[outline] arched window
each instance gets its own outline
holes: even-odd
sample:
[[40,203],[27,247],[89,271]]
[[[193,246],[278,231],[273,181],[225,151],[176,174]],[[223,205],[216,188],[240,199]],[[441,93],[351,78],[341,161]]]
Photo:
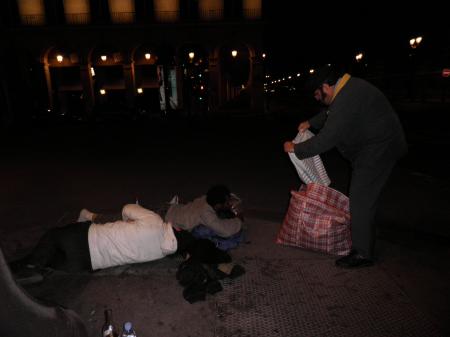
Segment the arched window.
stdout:
[[134,0],[109,0],[109,5],[111,17],[111,21],[114,23],[130,23],[134,22],[135,16],[135,5]]
[[18,6],[20,18],[22,23],[26,25],[41,25],[45,24],[45,11],[44,0],[18,0]]
[[199,15],[202,20],[219,20],[223,18],[224,10],[224,5],[223,0],[199,0]]
[[90,11],[89,0],[64,0],[64,8],[66,23],[71,24],[89,24],[91,16]]
[[262,0],[243,0],[243,14],[244,18],[251,19],[259,19],[261,18],[262,6]]
[[162,22],[173,22],[179,20],[179,0],[154,0],[154,7],[155,17],[157,21]]

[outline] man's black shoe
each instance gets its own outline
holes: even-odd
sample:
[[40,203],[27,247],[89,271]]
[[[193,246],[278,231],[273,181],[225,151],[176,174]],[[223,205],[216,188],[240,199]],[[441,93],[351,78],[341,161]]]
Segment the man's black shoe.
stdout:
[[371,260],[366,258],[355,250],[352,250],[349,255],[343,257],[338,259],[335,261],[335,265],[342,268],[357,268],[373,266],[375,263]]

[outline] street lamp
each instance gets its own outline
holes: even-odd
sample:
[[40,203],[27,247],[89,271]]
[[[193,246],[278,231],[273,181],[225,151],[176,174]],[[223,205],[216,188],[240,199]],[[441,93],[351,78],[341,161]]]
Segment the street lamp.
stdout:
[[150,53],[146,53],[145,55],[145,59],[148,60],[150,60],[151,56],[151,54]]
[[57,61],[60,63],[62,63],[63,59],[63,56],[59,54],[59,55],[56,56]]
[[418,37],[410,39],[409,43],[410,43],[411,48],[415,49],[416,48],[417,48],[422,41],[422,36],[418,36]]
[[193,52],[189,52],[189,54],[188,55],[190,60],[193,60],[195,56],[195,53]]
[[231,54],[234,59],[236,57],[238,52],[236,51],[238,50],[232,50]]
[[363,57],[363,53],[360,53],[356,55],[355,58],[357,62],[360,62],[361,61]]

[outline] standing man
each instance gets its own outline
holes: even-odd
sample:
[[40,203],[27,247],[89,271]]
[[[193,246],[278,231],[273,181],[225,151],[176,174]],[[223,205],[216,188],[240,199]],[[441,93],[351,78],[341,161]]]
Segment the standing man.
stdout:
[[322,153],[336,146],[343,156],[351,162],[352,171],[349,195],[352,230],[352,250],[350,254],[335,261],[337,266],[347,268],[353,268],[373,265],[373,254],[375,239],[375,230],[374,219],[380,194],[397,160],[408,151],[403,129],[397,116],[390,103],[380,90],[365,80],[342,73],[331,67],[323,67],[314,74],[310,81],[310,89],[314,90],[314,98],[327,107],[308,121],[303,121],[298,128],[301,132],[313,127],[321,130],[316,136],[304,142],[297,144],[288,141],[284,143],[284,152],[294,152],[299,159],[311,157]]

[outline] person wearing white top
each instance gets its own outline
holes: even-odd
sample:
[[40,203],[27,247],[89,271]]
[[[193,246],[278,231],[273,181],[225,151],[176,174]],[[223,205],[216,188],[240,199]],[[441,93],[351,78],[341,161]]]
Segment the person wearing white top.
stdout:
[[177,241],[170,223],[166,223],[158,214],[137,204],[128,204],[122,208],[122,219],[101,224],[94,221],[95,214],[84,209],[80,213],[79,222],[67,225],[63,227],[53,228],[46,232],[30,255],[23,260],[31,268],[41,269],[46,267],[73,272],[86,270],[90,271],[132,263],[140,263],[160,259],[177,251]]

